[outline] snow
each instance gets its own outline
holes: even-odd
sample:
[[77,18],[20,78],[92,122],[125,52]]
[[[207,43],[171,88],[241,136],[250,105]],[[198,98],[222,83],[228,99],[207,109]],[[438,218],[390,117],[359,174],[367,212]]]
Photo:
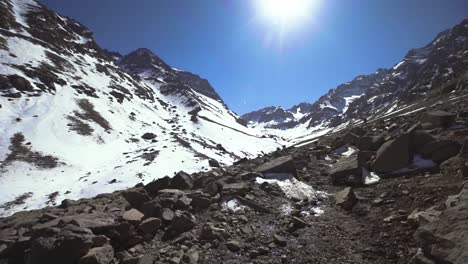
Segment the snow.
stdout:
[[363,166],[362,170],[362,174],[364,178],[364,184],[367,185],[372,185],[377,183],[380,181],[380,177],[374,172],[370,172],[365,168]]
[[[29,25],[27,24],[25,16],[29,11],[32,7],[37,6],[37,4],[32,0],[14,0],[16,1],[11,1],[12,7],[13,12],[17,23],[26,28],[29,28]],[[30,35],[27,31],[23,30],[21,30],[21,34],[28,36],[30,36]]]
[[394,66],[393,69],[394,70],[396,70],[402,66],[405,62],[406,61],[401,61],[401,62]]
[[244,211],[246,208],[246,206],[242,205],[240,201],[239,201],[235,198],[227,198],[229,199],[224,199],[221,203],[221,208],[223,208],[225,210],[235,213]]
[[[15,133],[22,132],[26,141],[31,143],[31,150],[54,156],[65,164],[52,169],[42,169],[21,161],[15,161],[3,170],[0,177],[0,186],[9,186],[0,190],[0,205],[13,200],[18,196],[27,192],[34,192],[24,205],[14,207],[10,210],[0,209],[0,216],[6,216],[24,209],[36,209],[46,206],[49,194],[59,191],[57,202],[66,199],[90,198],[98,194],[127,188],[141,182],[145,183],[167,175],[171,176],[181,170],[191,173],[204,170],[209,167],[206,157],[218,160],[221,164],[230,165],[239,158],[247,157],[252,158],[262,153],[273,151],[285,142],[263,137],[260,131],[242,126],[236,120],[237,116],[221,103],[191,90],[192,96],[200,103],[203,109],[199,114],[199,123],[191,122],[188,113],[193,109],[185,106],[186,98],[178,96],[165,96],[159,92],[160,82],[147,81],[139,84],[154,92],[154,96],[169,105],[167,108],[157,100],[153,101],[140,98],[135,95],[136,87],[126,79],[113,72],[108,76],[95,70],[95,65],[101,62],[87,54],[58,54],[72,65],[70,70],[57,75],[68,83],[64,86],[55,85],[56,90],[55,94],[43,93],[39,96],[29,97],[25,96],[11,101],[0,99],[2,106],[0,113],[0,160],[4,160],[9,154],[10,139]],[[34,67],[44,63],[51,64],[45,52],[53,52],[19,37],[7,38],[10,51],[19,57],[11,57],[6,51],[0,50],[0,74],[10,75],[17,74],[24,77],[33,83],[38,81],[28,77],[11,65],[28,64]],[[85,121],[95,131],[89,136],[81,136],[67,127],[70,122],[67,117],[75,111],[82,111],[76,102],[84,98],[93,105],[95,110],[111,124],[112,130],[106,131],[94,122]],[[121,104],[109,99],[110,85],[114,80],[132,94],[131,102],[126,98]],[[99,98],[78,95],[72,85],[83,85],[95,88]],[[152,163],[139,157],[143,154],[151,151],[159,153]],[[140,136],[146,132],[152,132],[157,135],[156,142],[142,140]],[[190,147],[184,147],[173,134],[177,135],[180,139],[190,143]],[[223,153],[216,148],[216,144],[221,144],[229,153]],[[118,182],[109,184],[114,178]],[[137,143],[129,139],[138,139]],[[21,117],[21,122],[14,121]],[[131,113],[135,114],[131,120]]]
[[311,201],[315,199],[320,196],[326,196],[326,193],[321,191],[316,191],[312,186],[308,185],[303,182],[296,179],[292,174],[282,173],[269,173],[264,175],[264,177],[257,177],[255,181],[259,184],[265,183],[278,185],[288,198],[298,200],[306,200]]
[[343,98],[345,101],[345,105],[343,109],[342,108],[342,113],[346,113],[346,112],[348,109],[350,104],[357,99],[358,99],[364,95],[364,93],[361,93],[363,94],[349,96],[347,97],[343,97]]

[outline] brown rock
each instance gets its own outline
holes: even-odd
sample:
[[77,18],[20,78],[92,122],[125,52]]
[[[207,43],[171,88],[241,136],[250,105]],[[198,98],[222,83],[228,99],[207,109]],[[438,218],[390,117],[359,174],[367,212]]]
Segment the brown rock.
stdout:
[[410,153],[410,135],[406,133],[399,136],[399,137],[394,140],[387,141],[381,146],[377,152],[375,160],[372,162],[371,167],[374,172],[387,173],[403,168],[409,164],[413,154]]
[[136,209],[131,209],[127,211],[126,211],[123,216],[123,219],[129,222],[134,223],[139,223],[144,216],[145,215]]

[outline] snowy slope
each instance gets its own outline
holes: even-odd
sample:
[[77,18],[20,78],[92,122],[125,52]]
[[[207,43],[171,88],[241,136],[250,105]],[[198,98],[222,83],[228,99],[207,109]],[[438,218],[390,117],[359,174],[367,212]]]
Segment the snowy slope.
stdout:
[[[190,172],[209,169],[208,160],[213,158],[223,164],[229,164],[240,158],[253,157],[281,146],[277,141],[269,138],[262,138],[262,134],[246,127],[238,122],[238,118],[223,102],[199,93],[184,82],[183,90],[168,93],[164,76],[159,80],[128,75],[113,63],[93,40],[91,32],[77,22],[60,16],[47,8],[31,0],[8,0],[0,3],[2,9],[0,31],[0,215],[8,215],[20,210],[38,208],[69,198],[76,199],[125,188],[184,170]],[[25,199],[25,203],[20,205],[9,203],[21,196]],[[144,133],[152,133],[156,138],[142,139]]]

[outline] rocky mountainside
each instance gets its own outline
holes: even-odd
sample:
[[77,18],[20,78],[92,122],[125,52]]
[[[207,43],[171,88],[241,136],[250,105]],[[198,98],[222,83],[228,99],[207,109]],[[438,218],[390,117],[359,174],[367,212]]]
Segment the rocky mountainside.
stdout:
[[[173,177],[166,177],[122,191],[100,195],[92,199],[64,200],[56,207],[21,212],[0,220],[0,263],[52,263],[63,264],[86,263],[107,264],[152,263],[324,263],[331,264],[360,263],[367,264],[440,263],[463,264],[468,262],[468,230],[466,226],[468,202],[467,188],[468,170],[468,106],[465,91],[456,91],[438,99],[443,104],[430,106],[424,111],[353,126],[323,137],[316,142],[297,147],[284,148],[251,160],[243,159],[232,166],[191,174],[180,172]],[[21,196],[10,205],[23,203]],[[460,107],[458,114],[448,111]]]
[[[92,32],[74,20],[63,17],[33,0],[1,0],[0,8],[0,185],[5,186],[0,193],[0,215],[7,215],[20,210],[38,208],[53,204],[65,198],[76,199],[130,187],[141,181],[147,182],[166,175],[173,175],[180,169],[190,172],[206,170],[212,166],[228,165],[241,158],[255,157],[263,152],[272,151],[284,144],[246,127],[239,120],[238,116],[229,109],[208,82],[194,74],[173,69],[148,49],[139,49],[125,56],[103,50],[94,40]],[[4,206],[19,196],[25,197],[26,203],[19,206]]]
[[[409,51],[403,60],[390,69],[380,69],[372,74],[359,76],[352,80],[333,89],[306,108],[305,115],[293,116],[294,110],[271,110],[279,108],[267,108],[244,115],[243,117],[251,127],[266,128],[267,131],[273,129],[291,129],[296,130],[301,127],[327,129],[365,118],[372,120],[385,117],[390,114],[397,112],[406,112],[416,110],[413,105],[422,98],[436,97],[441,93],[449,93],[456,89],[463,89],[466,85],[468,78],[468,19],[451,29],[441,33],[430,43],[424,47]],[[307,133],[308,129],[301,129],[302,133]],[[293,132],[294,137],[299,136]]]

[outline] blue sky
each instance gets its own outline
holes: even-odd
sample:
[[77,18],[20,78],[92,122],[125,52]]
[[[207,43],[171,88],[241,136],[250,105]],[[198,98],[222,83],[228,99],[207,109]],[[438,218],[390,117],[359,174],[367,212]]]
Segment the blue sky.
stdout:
[[307,20],[281,35],[279,27],[262,19],[254,2],[259,0],[74,0],[40,0],[45,4],[61,14],[78,20],[93,31],[98,42],[103,48],[118,51],[124,54],[141,47],[149,48],[173,67],[190,71],[200,75],[208,80],[232,109],[240,114],[272,105],[288,107],[303,101],[313,102],[330,89],[361,74],[371,73],[380,68],[391,67],[402,59],[409,49],[423,46],[433,39],[438,33],[455,25],[468,17],[468,0],[315,0],[321,2]]

